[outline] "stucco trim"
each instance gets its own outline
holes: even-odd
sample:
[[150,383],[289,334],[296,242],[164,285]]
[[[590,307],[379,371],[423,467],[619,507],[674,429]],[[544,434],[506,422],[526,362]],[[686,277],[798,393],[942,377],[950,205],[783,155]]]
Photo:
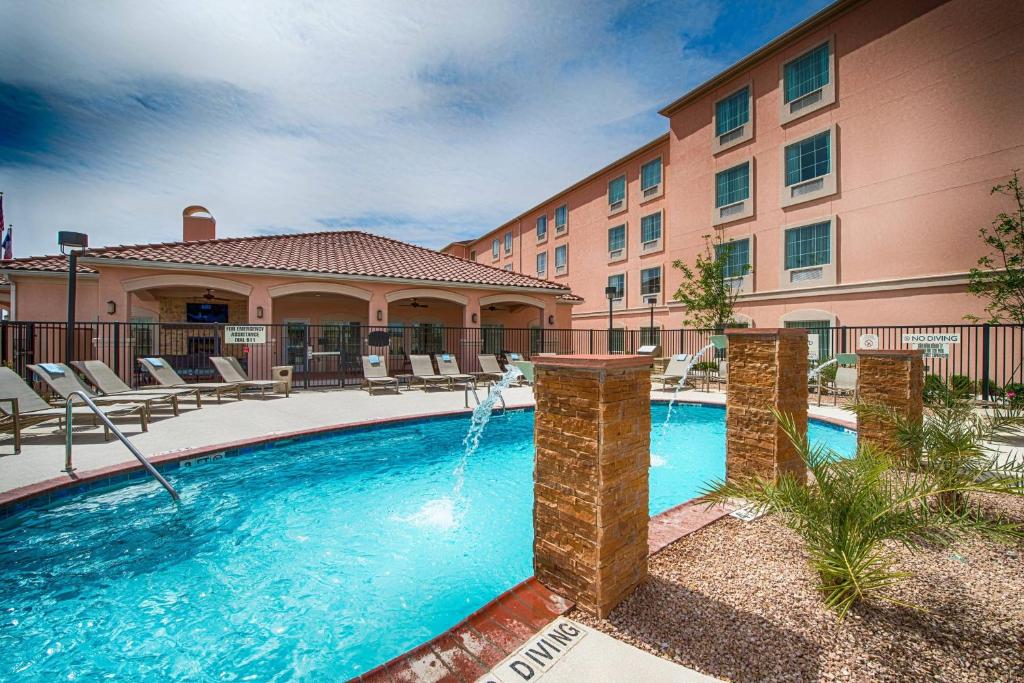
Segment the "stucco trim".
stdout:
[[524,295],[514,294],[498,294],[481,297],[478,304],[482,307],[494,304],[513,302],[527,304],[541,309],[545,308],[545,304],[542,300]]
[[268,295],[272,298],[296,294],[309,293],[327,293],[343,295],[367,301],[372,298],[372,292],[339,283],[311,281],[306,281],[272,286],[267,289]]
[[780,323],[784,326],[786,322],[803,321],[826,321],[834,328],[837,324],[837,319],[834,313],[820,309],[799,309],[785,313],[779,317]]
[[403,299],[412,298],[426,298],[439,299],[453,302],[464,306],[468,304],[469,298],[463,295],[439,289],[432,289],[423,288],[419,289],[410,289],[398,290],[387,293],[385,298],[388,303],[392,303]]
[[194,287],[216,289],[232,292],[248,297],[254,288],[250,285],[227,279],[202,275],[186,274],[169,274],[136,278],[120,281],[124,292],[131,292],[166,287]]

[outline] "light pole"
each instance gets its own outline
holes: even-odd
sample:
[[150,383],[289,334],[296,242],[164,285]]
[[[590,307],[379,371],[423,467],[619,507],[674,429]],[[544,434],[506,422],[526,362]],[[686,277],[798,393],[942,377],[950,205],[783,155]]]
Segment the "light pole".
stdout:
[[657,344],[654,340],[654,311],[655,307],[656,299],[655,297],[649,297],[648,301],[650,308],[649,338],[648,343],[652,345]]
[[88,238],[87,234],[68,231],[58,231],[58,242],[62,254],[66,254],[68,258],[68,292],[67,323],[65,341],[65,363],[70,366],[74,358],[74,334],[76,299],[77,259],[78,250],[88,248]]
[[617,288],[613,286],[607,286],[605,289],[605,294],[608,301],[608,352],[610,355],[613,351],[612,345],[613,327],[613,302],[618,292]]

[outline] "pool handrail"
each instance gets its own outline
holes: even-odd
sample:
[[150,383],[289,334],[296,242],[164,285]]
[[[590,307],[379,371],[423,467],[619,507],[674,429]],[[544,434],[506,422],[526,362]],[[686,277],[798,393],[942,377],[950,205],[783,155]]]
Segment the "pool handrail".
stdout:
[[[472,392],[476,405],[480,406],[480,400],[478,395],[476,392],[476,384],[475,381],[471,388],[469,383],[465,384],[464,394],[464,405],[466,409],[470,408],[469,399],[470,392]],[[498,398],[502,405],[502,411],[503,413],[507,411],[507,405],[503,395],[499,393]],[[488,387],[488,394],[491,394],[491,387]]]
[[155,468],[113,423],[110,419],[91,399],[88,395],[78,389],[69,393],[66,402],[66,415],[65,419],[66,437],[65,472],[70,473],[74,471],[72,464],[73,416],[73,400],[77,397],[81,399],[104,424],[128,449],[143,466],[169,493],[174,501],[180,500],[179,494]]

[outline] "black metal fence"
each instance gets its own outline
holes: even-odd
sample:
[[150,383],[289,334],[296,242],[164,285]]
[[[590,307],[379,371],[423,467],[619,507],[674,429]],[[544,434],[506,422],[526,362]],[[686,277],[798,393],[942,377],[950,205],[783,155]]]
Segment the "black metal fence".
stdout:
[[[151,383],[136,359],[155,355],[165,358],[186,381],[204,381],[217,378],[209,356],[226,355],[238,357],[253,379],[268,378],[274,365],[291,365],[298,387],[358,385],[362,377],[361,355],[370,354],[385,355],[391,375],[407,373],[409,354],[454,354],[463,372],[479,371],[478,353],[530,358],[538,354],[636,353],[643,344],[659,345],[661,355],[694,354],[709,344],[713,329],[629,330],[602,330],[481,327],[463,328],[431,325],[393,326],[283,324],[246,326],[255,336],[238,333],[238,326],[217,323],[76,323],[74,360],[103,360],[133,387]],[[817,340],[819,358],[825,359],[872,344],[881,349],[925,348],[928,372],[939,376],[964,375],[976,382],[984,396],[1009,383],[1024,383],[1024,327],[1015,325],[929,325],[925,326],[857,326],[815,327],[808,330]],[[65,324],[52,322],[1,321],[0,326],[0,361],[31,381],[30,363],[65,361]],[[723,358],[726,352],[708,353],[704,359]]]

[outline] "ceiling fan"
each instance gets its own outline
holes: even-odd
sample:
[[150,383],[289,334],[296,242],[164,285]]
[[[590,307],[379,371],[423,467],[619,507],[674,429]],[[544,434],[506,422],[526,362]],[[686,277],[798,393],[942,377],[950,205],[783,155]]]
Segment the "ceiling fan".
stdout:
[[490,312],[505,310],[503,308],[496,306],[492,304],[484,309]]
[[423,304],[418,302],[416,298],[411,298],[410,303],[404,304],[400,304],[400,306],[416,308],[427,308],[430,306],[427,304]]
[[207,301],[228,301],[228,299],[215,296],[212,288],[207,288],[206,292],[200,297]]

